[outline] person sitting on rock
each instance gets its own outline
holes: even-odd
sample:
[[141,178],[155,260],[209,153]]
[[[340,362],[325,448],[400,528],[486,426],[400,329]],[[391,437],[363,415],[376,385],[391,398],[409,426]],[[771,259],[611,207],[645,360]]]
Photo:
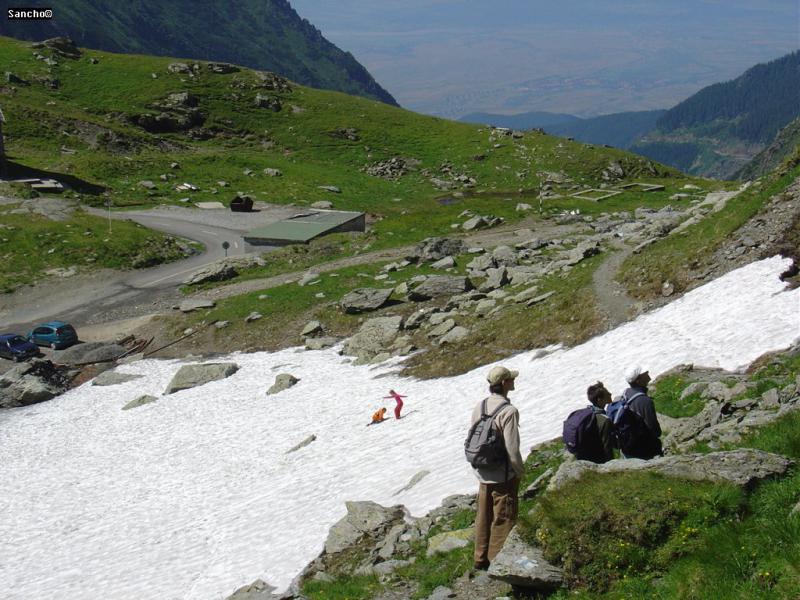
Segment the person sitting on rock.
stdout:
[[403,407],[403,403],[402,399],[408,397],[399,394],[392,389],[388,393],[391,394],[383,399],[393,399],[397,402],[394,410],[394,414],[396,419],[401,419],[401,411]]
[[386,421],[385,414],[387,409],[384,407],[382,407],[373,414],[371,422],[367,426],[383,422],[385,419]]
[[618,400],[608,405],[607,412],[614,426],[617,442],[624,458],[638,458],[648,460],[663,454],[662,444],[660,439],[662,432],[657,416],[653,400],[647,395],[647,386],[651,380],[648,372],[638,365],[627,371],[625,378],[629,385]]
[[603,463],[613,459],[613,455],[614,439],[612,434],[613,430],[613,426],[606,414],[605,408],[611,401],[611,394],[605,387],[603,383],[599,381],[587,388],[587,397],[592,406],[594,412],[596,425],[600,444],[592,456],[585,459],[598,463]]

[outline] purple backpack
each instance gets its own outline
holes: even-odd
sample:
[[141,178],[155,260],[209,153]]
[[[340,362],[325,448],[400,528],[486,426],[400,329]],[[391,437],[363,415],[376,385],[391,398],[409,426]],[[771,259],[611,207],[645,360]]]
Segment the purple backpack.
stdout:
[[581,460],[594,460],[598,453],[602,456],[602,449],[598,430],[596,424],[594,408],[590,407],[576,410],[569,414],[563,425],[563,440],[567,450]]

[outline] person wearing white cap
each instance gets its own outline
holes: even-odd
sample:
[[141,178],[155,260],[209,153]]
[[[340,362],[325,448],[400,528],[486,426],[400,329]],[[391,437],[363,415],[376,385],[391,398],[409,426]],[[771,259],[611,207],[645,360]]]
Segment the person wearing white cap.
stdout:
[[471,424],[473,428],[483,418],[493,414],[493,426],[501,436],[505,451],[504,460],[498,464],[474,467],[475,474],[479,481],[478,503],[475,527],[475,542],[474,563],[475,569],[486,569],[501,549],[517,518],[519,484],[524,468],[519,446],[519,412],[508,400],[508,393],[515,389],[515,380],[519,373],[502,366],[494,366],[487,375],[490,396],[477,404],[472,414]]
[[630,441],[621,449],[625,457],[632,458],[650,459],[663,453],[660,437],[662,433],[653,401],[647,393],[647,387],[651,379],[648,371],[638,365],[629,369],[625,374],[625,378],[629,385],[620,398],[626,409],[638,417],[637,421],[630,425]]

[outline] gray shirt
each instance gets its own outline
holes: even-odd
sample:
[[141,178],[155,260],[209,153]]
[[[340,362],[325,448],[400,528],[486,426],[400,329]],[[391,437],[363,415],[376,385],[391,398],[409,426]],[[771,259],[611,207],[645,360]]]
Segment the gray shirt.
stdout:
[[656,413],[653,401],[647,394],[647,389],[640,387],[634,386],[625,390],[622,396],[623,402],[639,394],[629,405],[630,409],[636,414],[641,417],[648,428],[656,437],[661,437],[662,431]]
[[[476,476],[481,483],[501,483],[522,475],[524,471],[523,460],[520,452],[519,427],[519,414],[517,408],[509,404],[496,415],[494,425],[502,434],[509,460],[508,466],[502,464],[497,466],[474,468]],[[492,394],[487,400],[486,412],[490,414],[507,399],[499,394]],[[473,411],[470,426],[474,425],[481,417],[482,400],[476,406]]]

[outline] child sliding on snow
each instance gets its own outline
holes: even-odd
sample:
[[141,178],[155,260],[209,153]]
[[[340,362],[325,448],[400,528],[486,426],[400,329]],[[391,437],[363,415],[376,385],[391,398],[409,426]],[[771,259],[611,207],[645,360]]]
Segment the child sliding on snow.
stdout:
[[369,426],[375,424],[380,423],[385,420],[385,413],[387,409],[384,406],[372,415],[372,421],[366,425]]
[[396,406],[394,410],[395,418],[400,420],[401,416],[401,411],[403,407],[403,403],[402,398],[408,397],[399,394],[393,390],[389,390],[389,394],[391,394],[383,399],[396,399]]

